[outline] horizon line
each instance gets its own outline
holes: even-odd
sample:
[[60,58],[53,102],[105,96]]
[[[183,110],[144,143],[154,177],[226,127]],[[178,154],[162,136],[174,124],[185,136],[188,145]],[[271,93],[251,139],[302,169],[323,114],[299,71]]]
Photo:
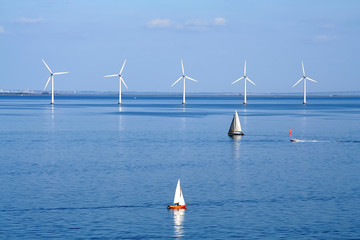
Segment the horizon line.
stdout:
[[[112,91],[104,91],[82,90],[67,90],[69,91],[64,90],[60,91],[55,91],[56,95],[87,95],[118,96],[118,92]],[[47,95],[51,94],[51,91],[33,90],[4,90],[0,89],[0,95]],[[179,96],[183,93],[179,92],[150,92],[132,91],[130,92],[123,92],[122,96]],[[213,96],[244,96],[243,93],[235,92],[189,92],[187,96],[204,96],[208,95]],[[344,95],[360,95],[360,91],[334,91],[332,92],[309,92],[307,93],[313,96],[321,95],[322,96],[327,95],[331,96]],[[301,96],[304,94],[300,92],[295,93],[287,92],[277,92],[272,93],[251,93],[246,95],[251,96],[278,96],[276,95],[285,96]]]

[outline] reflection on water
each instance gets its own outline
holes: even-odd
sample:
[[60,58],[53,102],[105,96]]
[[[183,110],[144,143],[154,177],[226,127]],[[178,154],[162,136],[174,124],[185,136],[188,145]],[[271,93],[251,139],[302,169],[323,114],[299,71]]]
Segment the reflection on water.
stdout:
[[50,110],[50,125],[51,129],[55,129],[55,114],[54,105],[51,105]]
[[227,135],[235,141],[233,142],[239,142],[243,136],[244,135]]
[[241,138],[244,136],[240,135],[229,135],[229,137],[233,139],[233,155],[234,159],[239,159],[240,157],[240,148]]
[[118,131],[122,131],[126,129],[125,128],[123,124],[123,117],[124,116],[120,115],[118,117]]
[[299,119],[301,119],[301,125],[302,129],[307,129],[308,118],[309,112],[309,110],[308,112],[305,108],[305,110],[300,111],[300,114],[303,116]]
[[[123,121],[123,115],[119,114],[118,117],[118,130],[120,131],[124,130]],[[120,103],[118,107],[118,112],[121,113],[123,109],[122,110],[122,106]]]
[[[181,117],[181,130],[186,130],[186,117]],[[185,105],[184,103],[182,110],[181,110],[185,115],[186,111]]]
[[176,210],[172,210],[173,214],[174,222],[174,230],[175,236],[176,238],[180,238],[184,236],[183,221],[184,221],[185,213],[186,210],[184,209],[178,209]]

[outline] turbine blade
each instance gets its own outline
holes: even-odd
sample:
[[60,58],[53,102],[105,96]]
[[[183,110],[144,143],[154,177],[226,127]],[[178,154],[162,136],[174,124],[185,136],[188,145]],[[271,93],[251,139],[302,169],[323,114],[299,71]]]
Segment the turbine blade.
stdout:
[[70,73],[68,72],[59,72],[57,73],[52,74],[54,75],[58,75]]
[[256,86],[256,84],[247,77],[246,76],[246,80],[247,80],[251,83]]
[[305,78],[309,80],[317,83],[317,81],[307,77]]
[[195,82],[198,82],[198,80],[196,80],[187,76],[184,77]]
[[128,88],[125,82],[121,76],[120,78],[125,87],[128,89]]
[[292,87],[294,87],[300,82],[304,79],[303,77],[295,83]]
[[302,64],[303,76],[305,76],[305,73],[303,61],[302,60]]
[[43,62],[49,71],[51,73],[52,73],[51,69],[49,67],[43,59],[42,60]]
[[44,91],[46,89],[50,81],[51,77],[52,76],[50,76],[47,81],[46,86],[45,84]]
[[179,79],[174,82],[171,86],[172,87],[183,78],[182,75]]
[[184,74],[185,76],[184,71],[183,60],[181,58],[181,63],[183,76]]
[[233,84],[239,81],[245,77],[242,77],[236,80],[231,84]]
[[126,62],[126,58],[123,64],[119,74],[121,75],[122,72],[124,68]]
[[112,77],[119,76],[119,74],[114,74],[112,75],[107,75],[103,77]]
[[246,76],[246,61],[245,59],[244,70],[244,76]]

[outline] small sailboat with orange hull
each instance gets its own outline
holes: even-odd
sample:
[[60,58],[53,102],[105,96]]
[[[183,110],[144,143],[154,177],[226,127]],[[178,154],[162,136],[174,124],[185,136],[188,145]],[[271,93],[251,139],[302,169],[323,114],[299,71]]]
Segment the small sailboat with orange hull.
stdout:
[[175,193],[174,200],[174,204],[172,205],[168,205],[168,209],[185,209],[187,205],[185,203],[183,195],[180,184],[180,179],[178,179],[178,181]]

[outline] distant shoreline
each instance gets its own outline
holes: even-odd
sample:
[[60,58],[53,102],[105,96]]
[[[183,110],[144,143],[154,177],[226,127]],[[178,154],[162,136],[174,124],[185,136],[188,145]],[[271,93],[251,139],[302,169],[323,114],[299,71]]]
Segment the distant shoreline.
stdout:
[[[118,96],[118,93],[114,92],[101,92],[81,91],[75,92],[62,91],[58,92],[55,92],[55,95],[60,96],[96,96],[100,97],[102,96],[107,97]],[[128,92],[121,95],[124,97],[178,97],[182,96],[182,93],[172,93],[160,92],[156,93],[150,92]],[[306,95],[313,97],[360,97],[360,91],[350,91],[348,92],[319,92],[309,93]],[[48,96],[52,94],[49,92],[40,92],[18,91],[0,91],[0,96]],[[243,94],[239,93],[208,93],[189,93],[185,96],[190,97],[243,97]],[[304,95],[301,93],[254,93],[252,94],[247,94],[248,97],[297,97]]]

